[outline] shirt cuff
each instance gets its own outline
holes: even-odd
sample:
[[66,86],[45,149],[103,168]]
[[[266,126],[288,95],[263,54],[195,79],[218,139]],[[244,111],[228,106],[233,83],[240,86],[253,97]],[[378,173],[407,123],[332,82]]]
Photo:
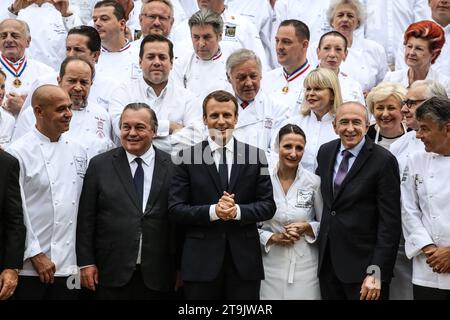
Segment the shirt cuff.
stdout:
[[159,120],[158,123],[157,136],[160,137],[165,137],[169,135],[170,123],[170,121],[168,120]]
[[235,220],[241,220],[241,210],[239,205],[237,203],[236,205],[236,216],[232,219]]
[[210,208],[209,212],[210,220],[211,221],[215,221],[219,220],[219,218],[216,213],[215,210],[215,205],[211,205]]
[[95,265],[93,264],[90,265],[80,266],[79,267],[80,270],[83,269],[90,267],[95,267]]
[[271,237],[274,233],[266,230],[261,230],[261,229],[259,230],[260,242],[264,249],[265,253],[269,253],[270,250],[272,245],[268,245],[268,241],[269,241]]

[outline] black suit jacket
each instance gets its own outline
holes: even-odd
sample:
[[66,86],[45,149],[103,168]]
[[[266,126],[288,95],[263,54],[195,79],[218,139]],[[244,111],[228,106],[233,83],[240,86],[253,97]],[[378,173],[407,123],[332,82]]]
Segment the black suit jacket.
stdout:
[[22,268],[25,245],[26,229],[24,225],[23,217],[22,205],[19,182],[19,164],[16,158],[0,149],[0,272],[4,269],[18,269]]
[[138,252],[140,235],[142,235],[141,269],[145,285],[150,289],[160,291],[169,291],[174,289],[175,269],[175,245],[173,224],[169,222],[167,204],[169,182],[173,173],[173,166],[169,155],[155,148],[155,163],[150,193],[144,214],[139,206],[130,167],[124,149],[120,147],[94,157],[90,162],[85,177],[81,195],[78,215],[77,236],[76,248],[78,265],[83,266],[94,264],[99,268],[99,283],[104,286],[115,287],[124,286],[130,279],[135,268]]
[[345,283],[361,283],[366,274],[366,268],[371,265],[376,265],[380,267],[382,280],[390,281],[398,247],[401,230],[400,187],[398,164],[394,156],[388,151],[372,142],[367,136],[366,141],[344,180],[342,185],[337,195],[333,196],[333,170],[341,141],[338,139],[322,145],[317,156],[318,164],[317,173],[321,178],[321,188],[324,204],[319,236],[319,267],[318,272],[320,273],[326,247],[329,246],[332,263],[338,278]]
[[210,205],[216,204],[223,194],[217,169],[212,157],[211,150],[207,141],[202,142],[189,149],[184,150],[181,156],[183,162],[176,167],[169,194],[169,207],[171,218],[178,223],[184,224],[186,232],[181,264],[182,279],[186,281],[211,281],[215,279],[222,267],[227,243],[234,263],[241,278],[248,280],[258,280],[264,277],[259,237],[256,222],[272,219],[276,209],[273,197],[273,191],[271,181],[267,171],[267,163],[263,151],[235,140],[234,158],[229,184],[229,192],[235,194],[235,203],[239,205],[241,210],[241,220],[233,220],[227,221],[219,220],[211,222],[209,213]]

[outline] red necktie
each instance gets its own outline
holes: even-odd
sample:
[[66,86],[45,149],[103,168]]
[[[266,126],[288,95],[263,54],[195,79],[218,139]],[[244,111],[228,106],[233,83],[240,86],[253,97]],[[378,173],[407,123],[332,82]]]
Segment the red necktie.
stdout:
[[240,105],[241,105],[242,109],[245,109],[249,104],[249,102],[247,101],[242,101]]

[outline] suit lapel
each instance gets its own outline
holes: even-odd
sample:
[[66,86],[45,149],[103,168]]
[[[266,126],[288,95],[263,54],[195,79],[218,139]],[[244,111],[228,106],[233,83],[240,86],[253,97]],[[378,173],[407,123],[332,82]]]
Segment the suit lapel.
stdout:
[[328,161],[329,161],[327,166],[328,170],[328,174],[325,175],[327,181],[323,181],[324,184],[328,190],[326,190],[328,194],[332,195],[331,199],[332,199],[334,194],[333,187],[334,180],[333,179],[334,167],[336,160],[337,154],[339,150],[340,146],[341,143],[339,139],[338,140],[337,139],[335,145],[331,150],[333,153],[328,157]]
[[163,159],[160,154],[160,151],[156,148],[154,148],[155,152],[155,161],[152,179],[152,183],[148,200],[146,205],[144,214],[146,214],[149,209],[153,207],[155,202],[157,199],[166,177],[167,173],[167,159]]
[[203,143],[203,149],[202,147],[203,152],[202,157],[208,172],[210,175],[216,188],[219,193],[220,197],[221,196],[223,191],[221,190],[222,188],[220,184],[220,178],[214,160],[209,144],[207,140],[206,139]]
[[119,148],[115,154],[113,158],[113,165],[119,178],[121,181],[124,188],[134,204],[141,212],[143,208],[139,208],[137,199],[137,195],[133,184],[133,180],[130,167],[128,161],[124,148]]
[[342,192],[348,182],[357,174],[369,157],[371,153],[372,147],[372,142],[369,137],[368,139],[366,136],[366,140],[364,144],[348,173],[344,179],[342,183],[342,185],[338,193],[335,198],[337,198]]
[[[246,163],[245,160],[245,150],[244,145],[235,139],[234,140],[234,146],[232,170],[231,171],[229,187],[229,193],[233,193],[235,187],[238,180],[238,178],[240,174],[241,166]],[[238,146],[239,143],[239,148]]]

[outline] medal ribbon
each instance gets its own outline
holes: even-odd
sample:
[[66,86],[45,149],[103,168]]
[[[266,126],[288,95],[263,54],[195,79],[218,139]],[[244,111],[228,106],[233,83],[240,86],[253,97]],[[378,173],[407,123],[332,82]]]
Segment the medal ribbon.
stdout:
[[[18,62],[14,63],[11,62],[2,54],[0,58],[0,63],[4,66],[7,71],[17,78],[21,76],[27,65],[27,60],[25,56],[21,58]],[[16,68],[15,65],[19,65]]]

